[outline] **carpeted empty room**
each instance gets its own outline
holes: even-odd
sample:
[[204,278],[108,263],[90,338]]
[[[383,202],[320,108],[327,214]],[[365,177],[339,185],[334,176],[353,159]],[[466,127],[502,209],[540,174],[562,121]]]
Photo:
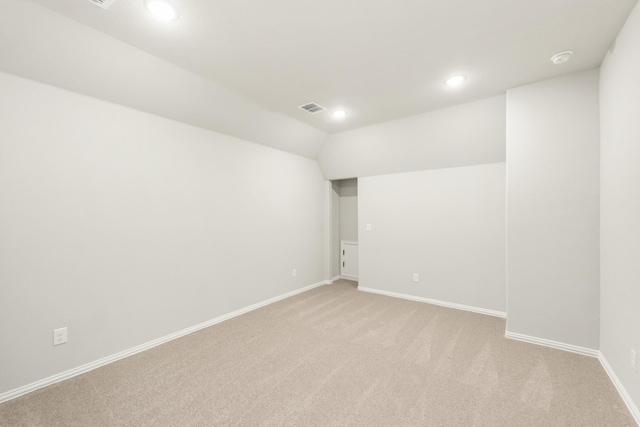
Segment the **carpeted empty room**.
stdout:
[[338,281],[262,308],[20,398],[0,406],[0,424],[9,426],[192,425],[311,425],[522,426],[632,426],[636,424],[596,358],[506,339],[504,335],[505,319],[357,291],[353,282]]
[[640,84],[640,0],[369,0],[0,0],[0,427],[277,426],[560,426],[619,427],[640,425]]

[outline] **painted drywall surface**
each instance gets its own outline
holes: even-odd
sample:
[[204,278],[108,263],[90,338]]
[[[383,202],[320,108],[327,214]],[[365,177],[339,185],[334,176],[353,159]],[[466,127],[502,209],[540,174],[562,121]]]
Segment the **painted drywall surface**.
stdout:
[[507,93],[507,181],[508,312],[507,331],[593,349],[598,349],[599,285],[599,146],[598,70],[594,69],[513,89]]
[[[315,161],[13,76],[0,72],[0,332],[3,341],[0,356],[0,393],[104,357],[264,300],[323,280],[323,199],[325,182]],[[69,327],[69,343],[52,347],[52,329]],[[297,268],[297,278],[292,278],[292,269]]]
[[349,179],[345,179],[337,181],[340,195],[342,197],[357,196],[357,178],[351,178]]
[[[148,112],[314,159],[327,135],[317,129],[283,114],[257,105],[254,101],[213,82],[158,58],[102,33],[28,1],[16,0],[2,0],[0,7],[0,70]],[[171,42],[180,43],[185,34],[171,33]],[[97,8],[96,13],[106,13]]]
[[340,197],[340,239],[348,241],[358,241],[358,196],[346,196],[344,197]]
[[351,241],[358,241],[358,182],[357,178],[339,180],[340,208],[340,240]]
[[630,366],[630,350],[635,349],[640,363],[640,85],[637,80],[640,73],[640,6],[636,6],[618,37],[613,51],[607,55],[601,67],[600,80],[601,156],[601,280],[600,349],[638,408],[640,408],[640,374],[633,371]]
[[379,175],[403,172],[501,162],[505,161],[505,96],[498,96],[475,102],[331,135],[321,149],[318,160],[323,173],[327,179],[338,179]]
[[[396,174],[358,179],[360,286],[505,312],[505,163],[483,165]],[[414,283],[411,276],[415,273],[419,274],[419,283]],[[371,231],[366,232],[366,224],[371,224]]]

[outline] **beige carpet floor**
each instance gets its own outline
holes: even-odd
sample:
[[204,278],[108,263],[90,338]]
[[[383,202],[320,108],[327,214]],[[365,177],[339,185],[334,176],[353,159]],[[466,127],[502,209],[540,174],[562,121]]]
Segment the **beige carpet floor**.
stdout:
[[325,426],[636,426],[629,413],[597,359],[505,339],[503,319],[356,291],[355,284],[343,281],[324,286],[224,322],[147,351],[0,405],[0,426],[213,426],[258,425]]

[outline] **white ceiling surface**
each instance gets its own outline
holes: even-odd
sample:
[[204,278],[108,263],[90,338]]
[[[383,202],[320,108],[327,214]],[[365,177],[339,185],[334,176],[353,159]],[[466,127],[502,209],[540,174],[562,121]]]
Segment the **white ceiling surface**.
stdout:
[[[322,131],[281,113],[271,111],[258,105],[254,101],[227,88],[113,38],[25,0],[0,0],[0,70],[31,79],[189,124],[251,141],[306,157],[315,159],[327,135]],[[111,117],[102,117],[107,124]]]
[[[327,132],[332,133],[442,108],[504,93],[506,89],[599,65],[613,40],[637,0],[359,0],[233,0],[170,0],[181,11],[179,20],[166,24],[155,22],[144,9],[142,0],[115,0],[111,8],[105,11],[85,0],[32,0],[42,5],[249,97],[268,109],[288,115]],[[312,100],[330,109],[343,108],[350,113],[344,121],[334,121],[328,111],[314,116],[299,110],[296,106]],[[469,80],[461,90],[446,90],[442,80],[455,73],[467,74]],[[575,54],[570,63],[555,67],[548,58],[561,50],[573,50]]]

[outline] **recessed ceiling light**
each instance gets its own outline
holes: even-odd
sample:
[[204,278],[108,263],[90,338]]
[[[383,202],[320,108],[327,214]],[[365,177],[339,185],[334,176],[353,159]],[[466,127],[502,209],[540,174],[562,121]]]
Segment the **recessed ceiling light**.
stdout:
[[448,78],[445,82],[446,85],[452,87],[456,87],[460,85],[466,80],[466,76],[462,75],[458,75]]
[[178,11],[176,7],[166,1],[162,0],[146,0],[145,5],[146,7],[156,19],[160,21],[165,22],[171,21],[177,19],[178,15]]
[[569,61],[573,53],[572,51],[564,51],[554,55],[550,58],[553,63],[553,64],[558,65],[565,63]]
[[338,110],[333,112],[333,117],[337,119],[341,119],[346,117],[347,113],[346,111],[342,110]]

